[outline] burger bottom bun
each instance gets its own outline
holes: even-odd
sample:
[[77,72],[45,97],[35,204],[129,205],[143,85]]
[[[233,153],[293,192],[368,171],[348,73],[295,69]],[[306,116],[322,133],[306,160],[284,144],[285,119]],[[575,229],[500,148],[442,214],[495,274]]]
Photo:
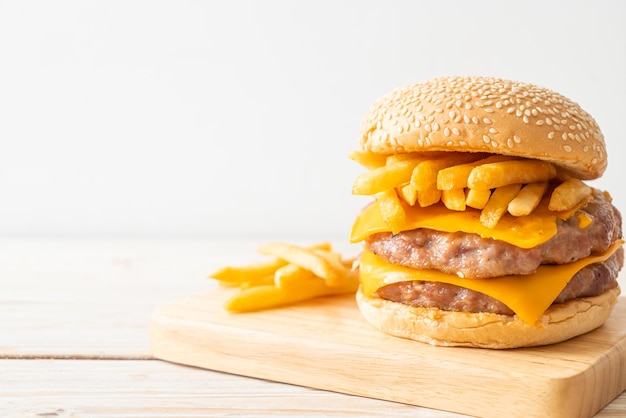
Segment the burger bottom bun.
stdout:
[[617,301],[620,291],[619,286],[597,296],[577,298],[565,303],[552,305],[538,321],[536,325],[525,323],[516,316],[512,316],[489,313],[454,312],[431,308],[414,307],[375,297],[366,297],[359,288],[356,297],[358,306],[366,321],[381,331],[394,336],[415,340],[437,346],[458,346],[500,349],[546,345],[563,341],[588,332],[602,325],[608,317]]

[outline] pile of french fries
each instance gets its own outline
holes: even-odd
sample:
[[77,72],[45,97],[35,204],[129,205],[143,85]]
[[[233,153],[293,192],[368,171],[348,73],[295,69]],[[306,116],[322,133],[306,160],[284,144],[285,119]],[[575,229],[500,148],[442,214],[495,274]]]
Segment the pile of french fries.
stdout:
[[226,310],[233,312],[250,312],[299,302],[321,296],[355,292],[359,285],[358,273],[352,268],[355,259],[344,259],[338,252],[334,252],[330,243],[322,243],[306,247],[285,243],[269,243],[260,246],[257,250],[260,254],[274,257],[269,261],[239,266],[226,266],[208,276],[217,280],[222,286],[239,288],[237,292],[227,300],[224,306]]
[[480,222],[487,227],[492,229],[507,212],[516,217],[528,215],[535,210],[546,194],[550,194],[548,209],[555,212],[567,211],[575,207],[592,194],[592,189],[580,180],[563,174],[552,164],[545,161],[476,153],[414,153],[396,154],[388,156],[355,150],[349,157],[369,170],[356,178],[352,192],[356,195],[371,195],[375,197],[385,222],[394,233],[400,232],[406,221],[405,205],[425,207],[441,202],[450,210],[465,211],[468,207],[480,210]]

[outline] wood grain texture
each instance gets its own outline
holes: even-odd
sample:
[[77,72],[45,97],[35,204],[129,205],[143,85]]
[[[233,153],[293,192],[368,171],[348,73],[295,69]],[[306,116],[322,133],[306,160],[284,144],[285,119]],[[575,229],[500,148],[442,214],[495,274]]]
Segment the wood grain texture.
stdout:
[[151,313],[159,306],[177,297],[182,297],[211,288],[205,274],[225,261],[219,257],[236,257],[236,252],[246,248],[245,243],[218,244],[200,240],[85,239],[0,239],[0,358],[145,358],[149,356],[148,326]]
[[177,365],[155,360],[0,360],[0,417],[107,417],[181,417],[248,416],[263,417],[286,416],[310,417],[318,416],[363,417],[386,417],[390,416],[409,417],[454,418],[460,415],[389,402],[311,389]]
[[626,388],[626,302],[623,297],[613,314],[603,327],[586,335],[553,346],[503,351],[434,347],[384,335],[374,330],[361,319],[352,296],[328,298],[288,308],[248,314],[229,314],[221,308],[226,290],[218,289],[163,306],[154,313],[151,322],[151,349],[154,357],[179,363],[293,384],[485,417],[545,417],[591,417]]

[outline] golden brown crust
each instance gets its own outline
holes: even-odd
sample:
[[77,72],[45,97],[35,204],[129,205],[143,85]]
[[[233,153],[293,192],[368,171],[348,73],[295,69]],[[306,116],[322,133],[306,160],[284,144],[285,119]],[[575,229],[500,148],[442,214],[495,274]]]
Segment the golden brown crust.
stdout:
[[387,154],[405,152],[445,151],[484,152],[548,160],[568,170],[581,179],[591,179],[599,177],[604,171],[607,165],[606,149],[603,136],[595,120],[576,103],[553,91],[533,85],[495,78],[481,77],[444,77],[410,85],[394,91],[375,102],[365,116],[361,129],[361,148],[370,152]]
[[442,311],[436,308],[418,308],[374,297],[367,297],[359,290],[356,297],[359,308],[365,319],[374,327],[388,334],[440,346],[461,346],[500,349],[546,345],[563,341],[588,332],[602,325],[611,313],[620,293],[619,286],[594,297],[579,298],[568,302],[551,306],[539,320],[536,326],[527,324],[515,316],[511,316],[488,313],[471,313]]

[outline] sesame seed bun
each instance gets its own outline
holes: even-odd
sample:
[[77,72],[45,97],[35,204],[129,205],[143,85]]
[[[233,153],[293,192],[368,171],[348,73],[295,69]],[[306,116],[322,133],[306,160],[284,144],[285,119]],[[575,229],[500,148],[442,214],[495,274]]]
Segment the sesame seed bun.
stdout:
[[535,325],[526,324],[516,316],[501,315],[497,314],[442,311],[437,308],[414,307],[375,297],[366,297],[359,288],[356,297],[358,306],[364,318],[377,329],[391,335],[423,342],[438,346],[460,346],[499,349],[504,349],[545,345],[560,342],[588,332],[600,326],[606,321],[618,299],[621,290],[617,286],[597,296],[574,299],[565,303],[552,305],[543,315]]
[[546,160],[556,164],[580,179],[593,179],[601,176],[607,165],[607,154],[603,136],[595,120],[575,102],[551,90],[530,84],[488,77],[444,77],[410,85],[396,90],[376,101],[365,116],[361,129],[361,146],[363,150],[385,154],[412,152],[441,151],[484,152]]

